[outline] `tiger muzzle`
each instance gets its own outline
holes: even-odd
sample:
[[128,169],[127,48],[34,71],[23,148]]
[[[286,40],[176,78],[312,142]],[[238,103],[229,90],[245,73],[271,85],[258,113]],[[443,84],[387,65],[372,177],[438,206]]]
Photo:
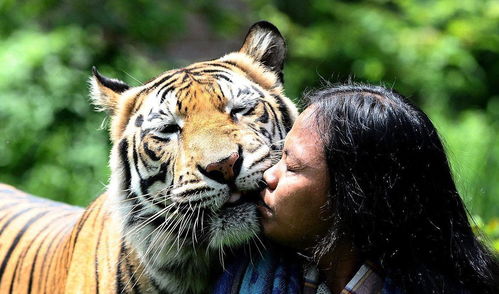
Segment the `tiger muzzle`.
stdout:
[[233,153],[227,157],[217,162],[211,163],[204,168],[198,165],[198,170],[205,176],[210,179],[222,184],[232,185],[239,174],[243,163],[242,149],[240,146],[238,152]]

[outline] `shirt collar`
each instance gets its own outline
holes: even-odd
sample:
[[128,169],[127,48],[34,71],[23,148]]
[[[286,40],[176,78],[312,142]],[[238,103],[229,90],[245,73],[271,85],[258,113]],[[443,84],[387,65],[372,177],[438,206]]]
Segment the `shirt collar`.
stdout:
[[380,293],[383,286],[383,279],[379,273],[379,271],[375,265],[370,262],[365,262],[359,269],[353,277],[347,284],[342,291],[341,294],[373,294]]
[[[383,279],[380,273],[379,267],[367,260],[354,275],[341,292],[341,294],[376,294],[380,293],[383,286]],[[318,270],[312,266],[304,269],[304,294],[330,294],[331,292],[324,282],[320,282]]]

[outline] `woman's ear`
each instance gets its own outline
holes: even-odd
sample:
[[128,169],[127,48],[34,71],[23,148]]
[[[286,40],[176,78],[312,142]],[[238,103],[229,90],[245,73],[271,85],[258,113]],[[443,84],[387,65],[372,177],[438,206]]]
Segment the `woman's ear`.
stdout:
[[284,39],[277,28],[271,23],[265,21],[261,21],[256,23],[249,29],[244,42],[239,52],[244,53],[252,57],[276,73],[281,83],[283,82],[283,72],[282,74],[283,65],[286,53],[286,45]]
[[130,88],[127,84],[119,80],[110,78],[103,76],[97,71],[96,67],[92,67],[92,72],[93,74],[89,81],[90,85],[90,93],[92,102],[96,107],[97,111],[106,111],[110,115],[114,114],[118,104],[121,94]]

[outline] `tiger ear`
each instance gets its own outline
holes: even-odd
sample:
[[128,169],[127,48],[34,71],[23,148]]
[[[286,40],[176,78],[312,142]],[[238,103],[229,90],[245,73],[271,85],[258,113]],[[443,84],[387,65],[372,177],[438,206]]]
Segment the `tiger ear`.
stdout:
[[286,45],[284,39],[277,28],[272,24],[266,21],[261,21],[254,24],[249,30],[245,38],[245,40],[239,52],[249,55],[269,68],[277,74],[281,82],[283,81],[283,72],[282,74],[283,65],[286,53]]
[[98,111],[106,111],[108,114],[113,115],[117,107],[119,99],[122,93],[130,88],[127,84],[122,81],[115,79],[108,78],[100,74],[94,65],[92,68],[93,75],[90,79],[90,91],[92,103],[95,105]]

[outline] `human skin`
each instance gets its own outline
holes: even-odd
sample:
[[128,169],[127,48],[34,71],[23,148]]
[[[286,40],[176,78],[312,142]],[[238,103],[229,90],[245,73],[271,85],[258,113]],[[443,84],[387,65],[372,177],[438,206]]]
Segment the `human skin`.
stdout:
[[285,141],[282,157],[279,162],[264,173],[264,179],[268,186],[261,194],[264,205],[259,206],[262,217],[262,224],[265,235],[275,242],[298,249],[303,249],[313,246],[319,236],[323,236],[331,224],[331,220],[321,216],[330,215],[326,204],[329,187],[329,174],[318,134],[312,129],[313,119],[313,107],[305,110],[297,119]]

